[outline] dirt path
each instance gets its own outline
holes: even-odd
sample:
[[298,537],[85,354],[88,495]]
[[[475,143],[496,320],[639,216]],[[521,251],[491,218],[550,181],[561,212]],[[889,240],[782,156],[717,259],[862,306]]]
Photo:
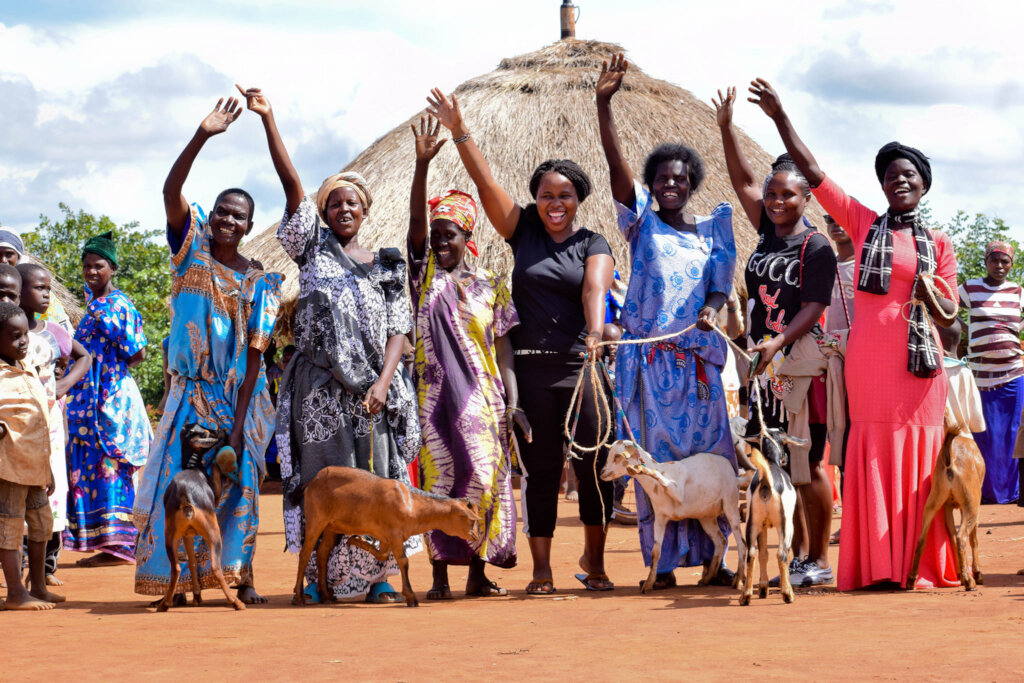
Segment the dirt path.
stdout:
[[[886,678],[1001,680],[1024,678],[1024,577],[1015,574],[1024,564],[1024,510],[1015,506],[984,506],[982,513],[981,549],[986,585],[973,594],[958,590],[842,594],[829,590],[802,590],[793,605],[784,605],[777,592],[745,609],[737,605],[737,592],[726,588],[698,588],[696,569],[678,570],[681,587],[642,597],[636,583],[646,574],[639,555],[635,528],[611,526],[608,545],[608,572],[619,588],[609,593],[587,593],[572,577],[583,542],[574,504],[562,502],[553,552],[557,595],[538,599],[522,593],[531,573],[525,538],[519,537],[520,567],[490,574],[513,594],[507,598],[463,599],[439,603],[425,601],[431,573],[424,553],[412,558],[411,578],[422,604],[418,609],[357,603],[299,608],[289,605],[297,558],[284,552],[279,494],[261,498],[263,516],[256,560],[256,585],[271,603],[235,614],[215,590],[205,591],[206,605],[157,614],[144,607],[147,600],[131,593],[133,567],[83,569],[73,566],[81,554],[63,553],[60,572],[69,603],[49,613],[0,613],[5,672],[38,673],[49,677],[259,680],[354,678],[377,680],[463,680],[487,675],[499,679],[613,680],[670,678],[731,679],[741,676],[846,679]],[[466,570],[452,568],[452,589],[461,588]],[[735,567],[736,555],[730,550],[729,565]]]

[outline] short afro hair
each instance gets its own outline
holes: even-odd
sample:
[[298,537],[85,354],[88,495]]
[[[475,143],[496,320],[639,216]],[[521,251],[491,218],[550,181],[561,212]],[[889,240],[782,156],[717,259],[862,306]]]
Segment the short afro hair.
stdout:
[[249,215],[248,220],[249,224],[253,224],[255,206],[253,197],[248,192],[243,189],[235,187],[226,189],[219,193],[214,204],[214,210],[218,206],[224,197],[231,195],[242,195],[247,202],[249,209]]
[[5,262],[0,263],[0,278],[9,278],[21,284],[21,274],[16,266],[12,266]]
[[23,282],[27,278],[42,275],[50,276],[50,272],[44,267],[38,264],[25,262],[17,264],[16,268],[20,275]]
[[705,174],[703,162],[699,154],[692,148],[682,143],[664,143],[655,148],[648,157],[645,163],[643,174],[645,184],[650,188],[656,176],[658,166],[664,162],[678,160],[685,164],[691,193],[692,194],[698,191],[703,181]]
[[536,199],[541,180],[547,173],[557,173],[569,179],[576,191],[581,204],[592,191],[592,183],[588,175],[576,162],[566,159],[549,159],[540,164],[532,174],[529,184],[529,190],[532,197]]
[[26,315],[24,311],[19,306],[9,302],[0,302],[0,327],[4,326],[11,320],[19,315],[25,317]]

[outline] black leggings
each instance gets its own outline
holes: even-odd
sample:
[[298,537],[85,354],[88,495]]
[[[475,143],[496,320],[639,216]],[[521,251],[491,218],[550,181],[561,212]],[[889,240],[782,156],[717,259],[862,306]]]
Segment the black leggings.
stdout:
[[[519,439],[524,476],[522,488],[523,504],[523,533],[530,537],[553,537],[556,524],[558,496],[563,465],[564,423],[578,375],[582,367],[581,360],[563,354],[516,356],[515,368],[521,406],[531,424],[533,433],[532,443]],[[589,453],[571,461],[578,481],[580,519],[584,525],[602,525],[611,519],[613,504],[613,484],[595,477],[595,453]],[[597,412],[588,377],[584,377],[582,390],[584,399],[575,435],[576,442],[591,447],[598,439]],[[596,473],[600,473],[607,455],[607,448],[601,448],[596,461]],[[601,390],[608,391],[602,379]],[[615,419],[614,408],[610,418]]]

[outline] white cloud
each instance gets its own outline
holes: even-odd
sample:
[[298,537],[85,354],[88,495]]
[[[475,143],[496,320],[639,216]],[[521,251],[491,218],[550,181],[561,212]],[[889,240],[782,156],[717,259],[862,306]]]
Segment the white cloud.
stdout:
[[[170,164],[218,97],[230,95],[233,82],[263,87],[273,103],[281,130],[306,184],[311,187],[422,106],[430,85],[447,88],[492,69],[502,57],[531,51],[558,38],[558,9],[551,0],[525,0],[513,4],[450,0],[426,6],[413,0],[369,1],[299,0],[286,5],[272,0],[184,0],[171,6],[127,5],[85,24],[78,5],[73,22],[54,17],[14,26],[0,24],[0,122],[6,133],[0,141],[0,219],[20,230],[33,226],[40,211],[54,216],[59,201],[124,222],[139,220],[149,228],[163,224],[160,189]],[[720,87],[744,84],[757,74],[777,84],[795,123],[824,165],[854,193],[876,206],[882,201],[870,164],[877,147],[895,137],[921,147],[935,159],[936,187],[930,198],[937,218],[944,219],[959,209],[1000,214],[1024,235],[1024,201],[1013,185],[1024,157],[1023,86],[1017,79],[1024,52],[998,0],[976,0],[968,13],[950,0],[889,2],[827,2],[789,11],[750,0],[701,6],[699,13],[684,3],[638,0],[626,6],[610,0],[576,0],[582,6],[578,35],[621,43],[648,74],[683,85],[705,101]],[[185,190],[190,199],[208,203],[222,187],[241,183],[256,195],[258,226],[278,219],[283,198],[268,157],[260,122],[247,113],[223,136],[211,140],[197,162]],[[771,152],[783,151],[773,125],[754,106],[741,103],[737,122]],[[830,89],[856,80],[866,96],[843,99]]]

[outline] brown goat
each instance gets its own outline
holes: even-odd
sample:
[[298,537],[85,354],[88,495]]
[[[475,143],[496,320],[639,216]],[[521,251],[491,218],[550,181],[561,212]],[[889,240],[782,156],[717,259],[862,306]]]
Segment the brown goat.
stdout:
[[[403,594],[409,607],[417,607],[418,601],[408,578],[408,560],[404,551],[404,543],[411,536],[435,529],[474,542],[478,541],[480,521],[477,507],[465,499],[453,499],[429,494],[394,480],[385,479],[363,470],[355,468],[332,466],[323,469],[294,496],[304,496],[305,536],[299,558],[293,604],[306,605],[303,589],[305,568],[318,541],[321,549],[317,558],[317,587],[322,600],[334,602],[335,598],[326,585],[327,561],[339,535],[349,535],[348,543],[365,550],[382,563],[393,552],[401,572]],[[360,536],[369,535],[380,542],[379,550]]]
[[163,498],[165,519],[165,548],[171,568],[171,575],[166,592],[162,599],[151,604],[160,612],[165,612],[172,606],[180,571],[176,553],[178,545],[184,540],[190,573],[195,606],[202,604],[199,571],[195,550],[195,535],[203,536],[209,551],[212,570],[229,603],[237,610],[244,610],[245,606],[237,597],[231,595],[221,568],[222,538],[216,508],[222,489],[222,477],[236,469],[236,456],[233,450],[226,448],[219,451],[208,475],[202,465],[203,454],[224,444],[228,434],[222,429],[213,431],[195,423],[184,425],[180,433],[183,469],[172,478],[167,487]]
[[[983,577],[979,562],[977,531],[982,484],[985,473],[985,464],[974,438],[952,432],[947,434],[933,471],[931,489],[925,504],[921,529],[905,587],[912,590],[919,575],[919,564],[929,529],[934,517],[940,508],[944,508],[945,523],[954,549],[960,581],[968,591],[976,589],[976,584],[983,584]],[[954,524],[953,511],[957,507],[962,512],[959,531]],[[973,574],[965,561],[968,542],[971,550]]]

